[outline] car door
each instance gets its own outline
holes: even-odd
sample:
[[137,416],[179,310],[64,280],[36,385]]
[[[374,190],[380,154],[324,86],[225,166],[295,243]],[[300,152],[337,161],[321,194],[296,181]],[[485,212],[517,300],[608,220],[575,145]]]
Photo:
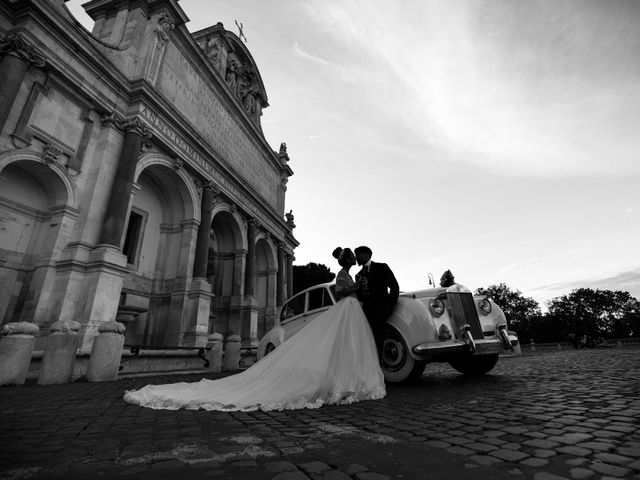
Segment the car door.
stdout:
[[304,323],[306,324],[313,320],[322,313],[330,308],[334,303],[334,301],[327,287],[323,286],[307,291],[307,307],[305,313],[305,318]]
[[292,336],[304,326],[306,317],[305,315],[306,301],[306,292],[302,292],[294,296],[285,303],[282,308],[280,314],[279,322],[284,331],[285,340]]

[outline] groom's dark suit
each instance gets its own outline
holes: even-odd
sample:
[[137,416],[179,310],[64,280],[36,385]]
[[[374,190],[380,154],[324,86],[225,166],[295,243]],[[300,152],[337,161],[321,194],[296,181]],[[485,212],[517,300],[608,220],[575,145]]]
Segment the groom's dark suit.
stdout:
[[387,264],[374,262],[370,262],[369,267],[363,266],[362,270],[356,275],[356,281],[362,283],[362,277],[366,278],[366,288],[361,288],[358,294],[358,299],[362,302],[362,306],[373,333],[379,357],[381,358],[382,350],[382,344],[384,335],[386,320],[391,314],[397,302],[399,294],[399,285],[393,273]]

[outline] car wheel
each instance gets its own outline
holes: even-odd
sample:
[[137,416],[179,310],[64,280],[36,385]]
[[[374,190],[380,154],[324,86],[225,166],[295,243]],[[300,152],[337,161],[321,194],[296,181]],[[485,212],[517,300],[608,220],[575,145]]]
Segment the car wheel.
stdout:
[[426,362],[416,360],[411,356],[405,341],[398,331],[393,328],[387,328],[383,341],[381,364],[386,383],[407,383],[421,376],[424,371]]
[[452,367],[459,372],[465,375],[474,376],[482,375],[492,370],[495,366],[498,360],[499,355],[497,354],[475,356],[470,354],[466,354],[452,359],[448,362]]

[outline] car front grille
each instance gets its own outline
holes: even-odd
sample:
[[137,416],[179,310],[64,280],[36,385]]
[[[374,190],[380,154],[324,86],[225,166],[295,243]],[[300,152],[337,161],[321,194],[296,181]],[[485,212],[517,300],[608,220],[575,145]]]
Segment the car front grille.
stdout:
[[481,339],[484,337],[472,293],[447,292],[447,299],[452,321],[455,331],[456,338],[460,338],[461,328],[467,323],[470,327],[471,333],[474,339]]

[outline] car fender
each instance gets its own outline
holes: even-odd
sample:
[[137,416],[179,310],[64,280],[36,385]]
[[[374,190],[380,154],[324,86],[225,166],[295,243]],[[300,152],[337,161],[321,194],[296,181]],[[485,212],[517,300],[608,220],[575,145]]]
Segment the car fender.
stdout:
[[419,301],[410,297],[400,297],[396,306],[392,314],[386,322],[396,329],[403,338],[406,344],[409,348],[409,352],[414,359],[421,360],[421,357],[415,355],[412,350],[413,346],[426,342],[433,342],[438,340],[438,333],[435,321],[425,305]]
[[265,356],[267,345],[271,343],[277,348],[285,341],[285,331],[281,326],[277,325],[275,327],[265,334],[258,344],[257,355],[257,360],[259,360]]

